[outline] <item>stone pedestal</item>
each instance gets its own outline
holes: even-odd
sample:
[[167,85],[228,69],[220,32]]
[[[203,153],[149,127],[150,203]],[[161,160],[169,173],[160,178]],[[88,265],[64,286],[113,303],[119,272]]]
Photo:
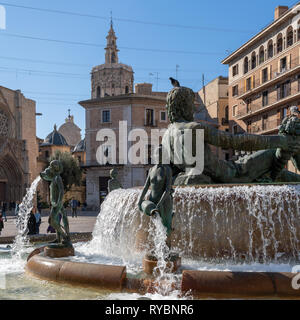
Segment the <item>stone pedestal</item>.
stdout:
[[[155,258],[148,255],[146,255],[143,259],[143,268],[144,272],[150,275],[154,274],[153,273],[154,268],[158,267],[157,266],[157,261]],[[176,272],[181,265],[181,259],[178,255],[174,254],[170,256],[170,257],[167,261],[166,259],[167,265],[167,272],[174,273]]]
[[60,247],[54,248],[46,246],[44,249],[44,254],[46,257],[57,258],[72,256],[76,255],[75,254],[73,246],[71,247]]

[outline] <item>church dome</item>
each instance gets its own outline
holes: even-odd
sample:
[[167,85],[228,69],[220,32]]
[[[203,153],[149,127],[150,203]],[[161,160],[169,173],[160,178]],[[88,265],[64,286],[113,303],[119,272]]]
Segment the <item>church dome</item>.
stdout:
[[73,147],[77,145],[81,140],[81,130],[74,122],[74,116],[70,115],[65,119],[65,123],[59,127],[58,132],[63,135],[68,145]]
[[84,139],[80,141],[75,147],[73,151],[74,152],[85,152],[86,150],[86,144],[85,139]]
[[49,145],[64,146],[68,146],[68,144],[66,140],[62,134],[57,131],[57,128],[55,124],[54,129],[45,139],[42,145]]

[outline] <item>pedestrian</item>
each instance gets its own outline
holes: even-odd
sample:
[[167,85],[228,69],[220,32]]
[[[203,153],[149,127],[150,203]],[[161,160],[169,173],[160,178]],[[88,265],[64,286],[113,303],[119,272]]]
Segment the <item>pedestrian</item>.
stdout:
[[17,201],[15,207],[15,216],[18,217],[20,208],[19,209],[20,203],[21,202]]
[[71,202],[71,204],[70,202],[72,213],[72,218],[75,216],[77,219],[77,209],[78,203],[76,199],[75,200],[73,196]]
[[49,224],[47,229],[47,233],[55,233],[56,232],[54,228],[50,225],[50,216],[48,219],[48,224]]
[[0,213],[0,236],[3,228],[4,228],[4,224],[2,216],[2,213]]
[[31,211],[30,214],[28,222],[28,235],[34,235],[36,231],[36,219],[33,211]]
[[39,230],[41,223],[41,215],[39,211],[38,212],[34,206],[33,210],[36,221],[36,226],[35,233],[38,234],[39,234]]
[[5,217],[5,222],[7,222],[7,218],[6,213],[7,206],[6,202],[3,202],[2,205],[2,215],[4,219]]
[[42,214],[42,208],[41,203],[38,203],[37,205],[37,209],[40,214]]

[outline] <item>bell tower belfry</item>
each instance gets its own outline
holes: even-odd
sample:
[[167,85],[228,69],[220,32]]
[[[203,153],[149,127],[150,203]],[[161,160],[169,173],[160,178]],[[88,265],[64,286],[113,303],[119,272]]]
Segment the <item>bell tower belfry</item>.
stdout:
[[118,63],[118,51],[116,42],[117,38],[114,31],[113,27],[113,23],[111,19],[111,24],[109,32],[106,38],[107,40],[107,44],[105,50],[106,50],[105,59],[105,63],[108,64],[113,64]]
[[120,95],[129,94],[133,93],[134,75],[132,67],[128,65],[119,62],[117,43],[116,44],[117,38],[114,31],[112,19],[111,18],[110,27],[107,37],[106,36],[107,42],[105,49],[105,63],[94,67],[91,73],[91,93],[92,99],[100,99],[109,96],[115,96]]

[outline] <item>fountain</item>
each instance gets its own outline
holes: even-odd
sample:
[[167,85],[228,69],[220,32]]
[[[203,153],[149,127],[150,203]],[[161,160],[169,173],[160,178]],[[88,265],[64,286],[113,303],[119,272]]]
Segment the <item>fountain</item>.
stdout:
[[[25,271],[31,276],[57,283],[62,286],[66,284],[99,289],[104,298],[113,298],[130,295],[134,297],[165,298],[220,297],[299,296],[300,292],[291,285],[295,275],[291,269],[300,262],[300,176],[284,169],[285,162],[291,158],[296,167],[300,169],[300,126],[294,110],[289,118],[284,120],[278,136],[234,135],[220,131],[206,124],[193,122],[194,95],[191,89],[176,86],[167,96],[168,115],[171,122],[158,153],[158,164],[151,169],[144,188],[139,187],[128,189],[112,188],[102,205],[93,233],[93,238],[89,243],[70,244],[67,219],[63,227],[54,222],[59,212],[64,216],[60,206],[59,175],[62,169],[59,163],[53,163],[40,177],[52,181],[54,208],[51,213],[57,233],[57,243],[35,250],[28,258]],[[198,174],[186,156],[180,164],[175,159],[179,150],[185,150],[190,143],[182,136],[185,129],[204,129],[204,173]],[[235,162],[218,160],[209,149],[209,144],[225,148],[256,152]],[[170,159],[170,164],[162,164],[166,150]]]

